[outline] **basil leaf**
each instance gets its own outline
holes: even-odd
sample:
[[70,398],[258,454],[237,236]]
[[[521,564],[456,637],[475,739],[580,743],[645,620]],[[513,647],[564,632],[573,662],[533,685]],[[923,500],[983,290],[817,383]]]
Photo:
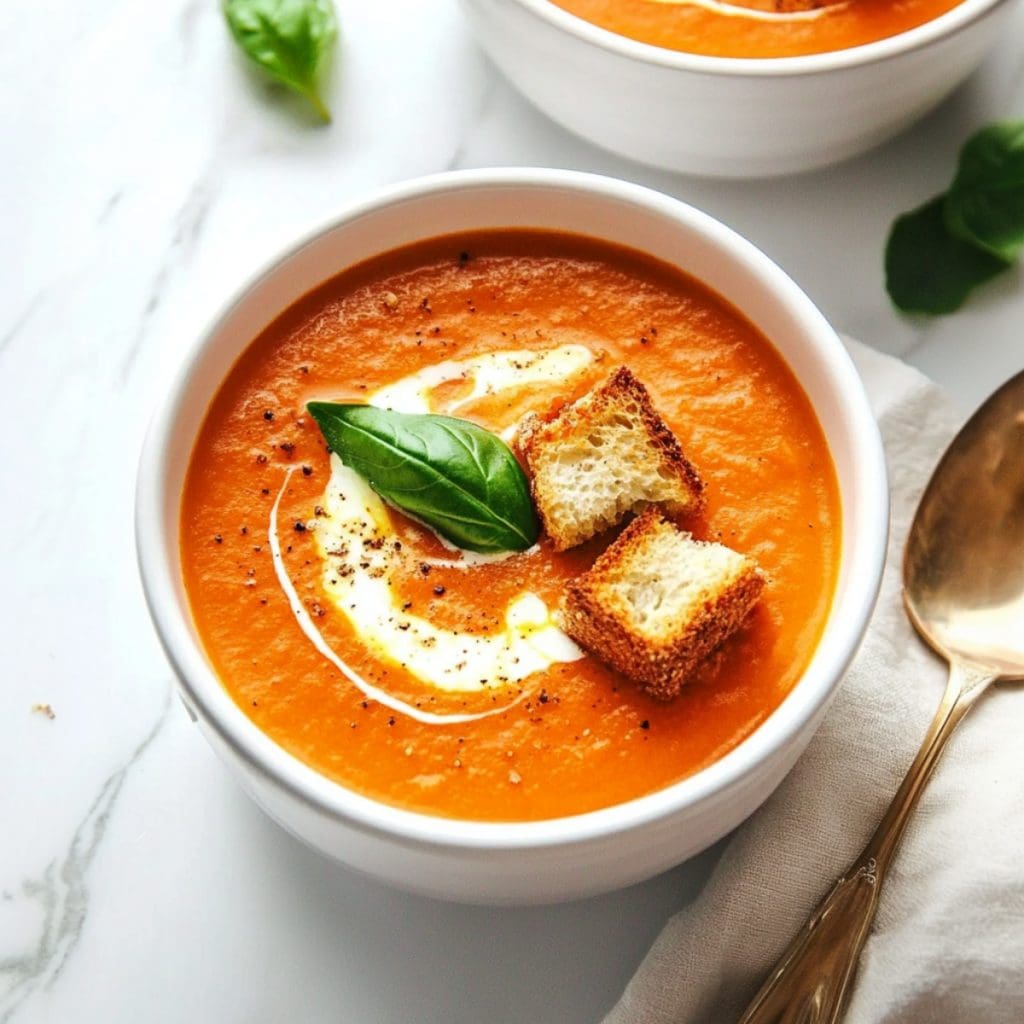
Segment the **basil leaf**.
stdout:
[[272,77],[305,97],[324,121],[329,122],[331,117],[317,89],[318,74],[336,36],[337,26],[332,0],[223,0],[223,12],[232,35],[246,55]]
[[311,401],[307,406],[329,445],[348,466],[364,477],[375,491],[392,504],[418,518],[457,546],[480,553],[527,549],[536,541],[539,530],[524,472],[506,444],[495,435],[469,421],[429,414],[407,414],[365,406]]
[[904,311],[936,314],[953,312],[960,307],[972,289],[1008,268],[1011,263],[952,235],[946,229],[944,213],[945,196],[939,196],[917,209],[900,217],[895,221],[887,242],[885,256],[886,288],[894,304]]
[[993,124],[980,131],[967,142],[961,152],[958,171],[945,202],[945,223],[949,231],[958,238],[981,248],[1006,261],[1013,261],[1024,246],[1024,121]]

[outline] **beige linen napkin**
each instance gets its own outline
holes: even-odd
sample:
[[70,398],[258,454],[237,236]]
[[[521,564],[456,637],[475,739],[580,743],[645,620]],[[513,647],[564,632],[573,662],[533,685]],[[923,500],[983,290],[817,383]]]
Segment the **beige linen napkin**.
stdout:
[[[850,351],[864,380],[885,441],[894,512],[889,555],[878,605],[864,643],[820,729],[796,766],[766,804],[733,834],[701,895],[669,921],[605,1024],[727,1024],[736,1020],[800,925],[873,831],[919,745],[942,693],[946,669],[915,636],[902,611],[900,595],[901,551],[918,497],[958,422],[941,390],[908,366],[850,341]],[[874,928],[865,948],[846,1024],[1022,1024],[1024,1011],[1024,685],[1003,684],[990,690],[964,721],[946,751],[910,825],[884,890]]]

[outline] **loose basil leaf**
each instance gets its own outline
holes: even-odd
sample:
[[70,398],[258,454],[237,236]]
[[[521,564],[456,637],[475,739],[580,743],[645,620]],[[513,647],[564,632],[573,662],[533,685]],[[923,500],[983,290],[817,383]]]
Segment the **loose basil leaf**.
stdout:
[[318,77],[336,35],[337,27],[332,0],[223,0],[223,12],[232,35],[245,54],[271,76],[305,97],[324,121],[330,122],[331,116],[319,94],[317,86]]
[[362,475],[382,498],[419,519],[459,547],[480,553],[528,549],[536,540],[539,531],[525,476],[509,447],[495,435],[470,422],[440,415],[402,413],[365,406],[311,401],[307,406],[329,445],[349,467]]
[[894,304],[904,311],[937,314],[953,312],[961,306],[971,290],[1009,267],[1009,262],[951,235],[946,228],[944,214],[945,196],[939,196],[917,209],[900,217],[895,221],[887,242],[885,256],[886,288]]
[[993,124],[980,131],[967,142],[961,152],[958,171],[945,203],[945,224],[952,234],[1007,261],[1013,261],[1024,246],[1024,121]]

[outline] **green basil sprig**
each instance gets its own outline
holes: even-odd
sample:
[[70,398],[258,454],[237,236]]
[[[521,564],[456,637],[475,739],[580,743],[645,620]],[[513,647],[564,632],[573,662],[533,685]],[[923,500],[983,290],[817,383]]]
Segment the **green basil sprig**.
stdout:
[[337,32],[337,24],[332,0],[223,0],[223,12],[232,35],[246,55],[272,77],[305,97],[324,121],[329,123],[331,116],[318,91],[318,80]]
[[1024,246],[1024,122],[1008,122],[990,125],[970,139],[961,152],[957,175],[947,197],[945,209],[947,227],[954,236],[979,247],[1008,262],[1015,260]]
[[1004,122],[987,126],[970,138],[961,151],[957,174],[948,192],[895,220],[885,251],[886,288],[894,304],[904,311],[936,314],[952,312],[961,306],[973,288],[1009,268],[1024,248],[1024,122]]
[[938,196],[923,206],[897,219],[893,226],[886,248],[886,268],[887,288],[893,302],[903,311],[940,314],[953,312],[961,306],[973,289],[1006,269],[1010,264],[985,250],[962,240],[948,232],[945,217],[946,196]]
[[489,553],[527,549],[536,542],[539,530],[525,475],[508,446],[495,435],[468,421],[432,414],[407,414],[366,406],[312,401],[307,406],[330,446],[348,466],[360,474],[387,501],[414,516],[463,549]]

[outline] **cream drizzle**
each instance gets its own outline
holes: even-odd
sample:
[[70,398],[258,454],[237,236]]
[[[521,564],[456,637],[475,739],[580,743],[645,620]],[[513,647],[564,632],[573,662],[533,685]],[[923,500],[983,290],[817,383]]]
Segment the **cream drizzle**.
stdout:
[[[472,379],[472,389],[468,394],[448,405],[444,414],[453,416],[460,407],[509,387],[509,378],[517,378],[514,383],[521,386],[564,382],[587,367],[594,359],[594,353],[584,345],[568,344],[545,350],[503,350],[461,360],[448,360],[428,366],[376,391],[369,399],[369,404],[378,408],[411,413],[428,413],[432,411],[429,392],[441,384],[460,379]],[[506,439],[515,432],[517,424],[512,424],[501,430],[501,436]]]
[[845,8],[849,6],[849,2],[825,5],[808,11],[763,11],[744,7],[719,0],[647,0],[647,2],[675,6],[694,6],[716,14],[728,17],[734,17],[773,23],[811,21]]
[[[484,633],[442,627],[411,610],[412,605],[403,601],[395,574],[408,555],[396,535],[387,508],[365,479],[348,466],[335,453],[331,455],[331,478],[322,497],[322,516],[316,519],[315,539],[324,563],[323,589],[328,599],[351,623],[362,641],[386,661],[397,663],[425,683],[447,692],[480,693],[506,682],[517,683],[555,663],[578,660],[583,653],[554,623],[545,601],[527,590],[519,594],[504,607],[504,627]],[[422,560],[414,555],[415,565],[422,565]]]
[[[376,391],[368,400],[371,406],[405,412],[433,412],[430,392],[443,383],[460,379],[471,381],[471,392],[448,404],[445,412],[449,414],[476,400],[509,388],[563,382],[584,370],[596,357],[585,345],[569,344],[546,350],[504,350],[462,360],[449,360],[424,368]],[[272,508],[268,534],[275,572],[300,627],[315,648],[367,697],[425,724],[458,724],[503,713],[525,699],[525,690],[513,701],[485,712],[443,714],[425,711],[395,697],[362,678],[330,647],[306,610],[287,573],[282,557],[278,529],[278,510],[293,470],[289,470]],[[506,609],[506,639],[520,632],[519,641],[532,634],[537,645],[533,654],[549,661],[573,661],[583,656],[583,652],[549,620],[546,606],[533,594],[523,594]],[[482,554],[465,551],[449,543],[432,531],[446,548],[460,555],[456,558],[421,557],[419,561],[435,566],[462,570],[514,556],[530,555],[540,549],[536,544],[529,551]],[[367,508],[368,517],[382,526],[388,513],[375,493],[372,504],[379,506],[376,513]],[[478,689],[425,680],[450,692],[482,692]],[[352,473],[333,455],[332,483],[339,472]],[[515,433],[518,423],[510,423],[500,433],[507,441]],[[503,673],[516,683],[524,677],[507,670]],[[512,660],[517,663],[528,653],[524,650]],[[406,626],[412,631],[413,616],[407,616]],[[539,609],[544,611],[544,623],[537,617]],[[491,641],[479,641],[503,643],[497,636]],[[543,667],[540,663],[526,675]]]
[[280,504],[294,470],[294,466],[287,471],[270,513],[268,535],[274,569],[279,584],[288,600],[299,627],[320,654],[333,665],[368,698],[424,724],[457,724],[478,720],[505,712],[525,698],[525,691],[514,700],[500,707],[477,713],[461,713],[443,714],[427,712],[393,696],[363,679],[331,648],[313,622],[293,585],[284,565],[278,529],[278,513]]

